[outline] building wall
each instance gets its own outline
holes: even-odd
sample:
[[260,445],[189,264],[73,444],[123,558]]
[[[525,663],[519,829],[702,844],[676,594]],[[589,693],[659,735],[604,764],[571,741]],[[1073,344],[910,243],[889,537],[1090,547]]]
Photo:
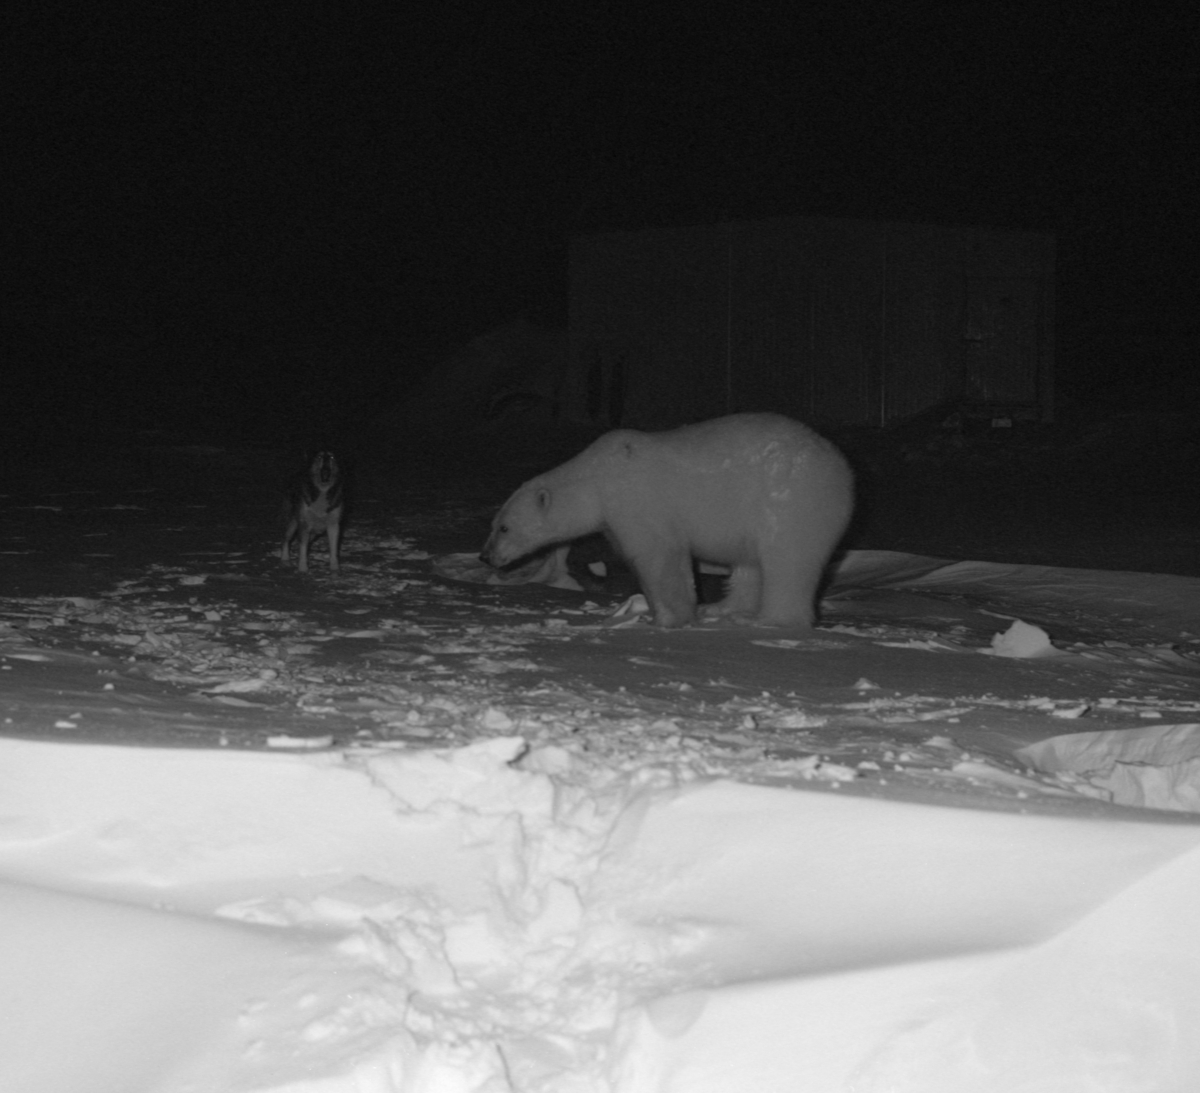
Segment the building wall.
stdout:
[[571,260],[570,362],[563,394],[565,416],[572,420],[653,428],[744,410],[772,409],[817,422],[882,425],[948,399],[1021,404],[1045,419],[1051,411],[1053,241],[1047,236],[966,228],[887,224],[815,218],[791,218],[703,227],[598,235],[575,240]]
[[785,220],[733,225],[728,232],[731,258],[730,343],[732,405],[736,410],[776,408],[810,420],[859,421],[869,418],[882,357],[884,240],[870,224],[818,220]]

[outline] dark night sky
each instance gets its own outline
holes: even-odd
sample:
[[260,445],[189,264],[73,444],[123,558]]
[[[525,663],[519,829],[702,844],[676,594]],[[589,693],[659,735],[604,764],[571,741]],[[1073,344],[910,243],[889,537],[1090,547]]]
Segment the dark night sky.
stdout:
[[517,314],[563,322],[565,239],[579,231],[792,214],[971,223],[1052,231],[1059,236],[1060,363],[1114,324],[1195,324],[1199,239],[1197,5],[895,2],[733,5],[581,3],[534,5],[97,4],[58,12],[53,5],[5,8],[3,318],[11,362],[127,403],[136,389],[150,418],[187,406],[254,403],[280,384],[319,391],[338,381],[373,399],[433,362],[450,345]]

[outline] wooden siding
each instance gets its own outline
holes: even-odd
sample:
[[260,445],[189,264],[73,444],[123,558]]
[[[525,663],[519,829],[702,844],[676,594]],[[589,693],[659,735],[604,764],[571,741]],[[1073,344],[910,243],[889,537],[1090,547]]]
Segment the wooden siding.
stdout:
[[950,399],[1023,405],[1044,418],[1050,415],[1053,315],[1053,241],[1047,236],[966,228],[888,224],[812,218],[792,218],[702,227],[605,234],[575,240],[571,257],[570,363],[564,394],[565,417],[608,425],[658,427],[744,410],[775,409],[810,421],[849,424],[884,424]]

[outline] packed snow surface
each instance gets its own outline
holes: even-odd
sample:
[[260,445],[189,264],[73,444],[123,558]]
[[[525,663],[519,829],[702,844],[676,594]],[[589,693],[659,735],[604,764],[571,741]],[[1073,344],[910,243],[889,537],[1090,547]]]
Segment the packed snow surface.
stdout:
[[601,763],[584,745],[504,735],[441,751],[382,746],[290,751],[155,749],[0,739],[0,1029],[0,1088],[7,1093],[755,1093],[823,1090],[1012,1093],[1023,1090],[1193,1090],[1200,1081],[1200,918],[1200,825],[957,808],[844,795],[833,780],[770,786],[697,776],[685,756]]

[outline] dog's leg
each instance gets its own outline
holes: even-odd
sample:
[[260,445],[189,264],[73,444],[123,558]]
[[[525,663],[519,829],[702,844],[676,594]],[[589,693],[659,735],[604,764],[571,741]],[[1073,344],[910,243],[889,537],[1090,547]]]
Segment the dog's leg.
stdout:
[[289,521],[283,540],[280,555],[282,562],[287,563],[289,560],[289,545],[298,528],[298,523],[294,518]]
[[340,524],[334,520],[327,524],[326,531],[329,549],[331,570],[336,573],[339,569],[339,554]]

